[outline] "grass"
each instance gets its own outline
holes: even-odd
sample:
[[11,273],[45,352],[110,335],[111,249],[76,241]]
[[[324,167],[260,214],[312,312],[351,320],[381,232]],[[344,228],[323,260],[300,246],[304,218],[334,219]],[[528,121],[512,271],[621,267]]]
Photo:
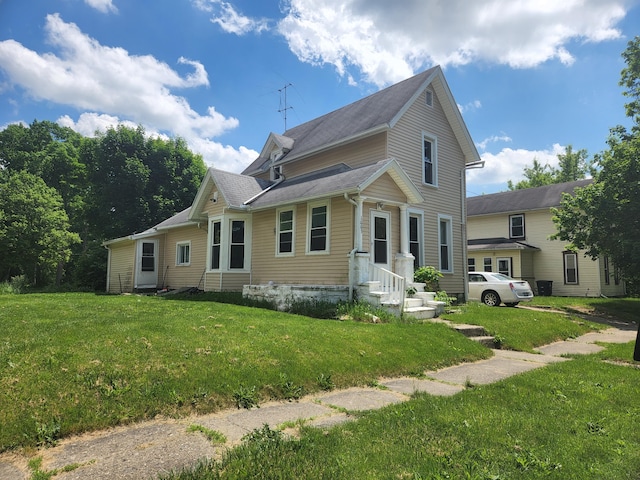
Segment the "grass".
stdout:
[[[424,394],[417,395],[410,401],[367,413],[358,420],[325,430],[303,427],[300,439],[290,439],[265,427],[256,431],[239,447],[228,451],[222,460],[205,462],[193,469],[165,477],[176,480],[200,480],[246,478],[371,479],[605,479],[610,480],[640,478],[640,404],[638,400],[639,368],[602,362],[612,354],[608,349],[600,354],[584,356],[512,377],[491,385],[477,386],[452,397],[435,397]],[[633,343],[612,347],[614,357],[631,358]]]
[[489,307],[478,302],[471,302],[458,309],[458,313],[447,313],[442,317],[456,323],[464,323],[483,326],[488,333],[498,339],[503,349],[508,349],[531,352],[534,347],[551,343],[560,340],[577,337],[589,331],[602,329],[603,325],[592,322],[586,321],[576,316],[568,316],[562,313],[528,310],[520,308],[516,309],[507,307]]
[[135,296],[99,296],[91,294],[66,293],[54,294],[0,295],[0,451],[28,446],[53,445],[60,438],[79,433],[137,421],[157,416],[180,417],[195,413],[207,413],[234,406],[250,406],[271,399],[294,399],[301,395],[327,389],[369,384],[384,376],[418,375],[427,370],[490,356],[490,351],[441,325],[429,324],[371,324],[348,321],[319,320],[268,310],[207,301],[169,301],[157,297]]
[[620,320],[640,322],[640,298],[616,298],[612,299],[597,297],[543,297],[537,296],[528,304],[532,306],[543,307],[561,310],[573,313],[584,313],[606,317],[614,317]]

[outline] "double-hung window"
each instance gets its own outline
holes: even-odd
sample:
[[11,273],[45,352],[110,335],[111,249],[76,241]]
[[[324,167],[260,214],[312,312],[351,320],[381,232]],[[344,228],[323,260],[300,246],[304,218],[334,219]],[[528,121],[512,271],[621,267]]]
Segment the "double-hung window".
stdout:
[[409,251],[414,257],[414,268],[417,268],[423,265],[422,245],[423,243],[423,217],[422,213],[416,213],[410,212],[409,217]]
[[579,283],[578,278],[578,272],[577,253],[569,251],[563,252],[564,274],[564,283],[568,285],[576,285]]
[[276,220],[277,224],[276,255],[281,256],[293,256],[295,252],[294,249],[294,240],[295,234],[294,230],[295,212],[294,208],[286,208],[277,210],[277,216]]
[[423,183],[430,185],[437,186],[437,143],[436,138],[423,132],[422,139],[423,172]]
[[211,249],[211,264],[210,266],[212,270],[219,270],[221,266],[220,264],[221,254],[221,230],[222,222],[218,220],[211,223],[211,236],[212,240]]
[[185,241],[176,243],[176,266],[190,266],[190,253],[191,241]]
[[509,220],[509,226],[510,238],[515,239],[525,238],[525,233],[524,214],[518,214],[516,215],[510,215]]
[[474,272],[476,269],[476,263],[475,258],[468,258],[468,268],[467,266],[468,272]]
[[442,215],[438,215],[438,223],[439,259],[439,268],[441,272],[453,273],[453,251],[452,228],[452,219],[450,216]]
[[308,228],[307,253],[329,253],[329,241],[330,209],[328,203],[308,204],[308,216],[307,220]]
[[230,237],[229,260],[229,269],[245,269],[245,220],[230,220],[231,233]]

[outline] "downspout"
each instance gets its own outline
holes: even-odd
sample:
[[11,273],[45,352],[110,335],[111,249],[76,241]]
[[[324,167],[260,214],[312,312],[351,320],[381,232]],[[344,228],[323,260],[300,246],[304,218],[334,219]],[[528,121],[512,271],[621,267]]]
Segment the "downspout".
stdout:
[[279,178],[271,185],[266,188],[260,192],[244,202],[243,201],[243,206],[247,206],[265,194],[269,191],[274,188],[280,184],[286,179],[284,175],[281,174]]
[[360,199],[356,201],[349,197],[345,191],[344,196],[346,201],[355,207],[355,216],[354,223],[355,230],[354,247],[349,254],[350,261],[349,276],[350,279],[349,284],[349,301],[352,302],[354,297],[355,284],[357,280],[353,274],[353,268],[355,265],[355,256],[357,252],[362,251],[362,200]]

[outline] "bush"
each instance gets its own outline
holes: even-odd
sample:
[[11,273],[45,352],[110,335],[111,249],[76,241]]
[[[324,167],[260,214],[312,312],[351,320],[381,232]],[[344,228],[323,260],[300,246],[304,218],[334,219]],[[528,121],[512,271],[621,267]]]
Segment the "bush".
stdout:
[[424,266],[417,268],[414,272],[414,282],[418,283],[422,283],[426,284],[426,291],[438,292],[439,288],[439,279],[443,277],[442,273],[434,267],[430,266]]
[[28,281],[25,275],[13,276],[8,282],[0,283],[0,294],[19,294],[24,293],[29,285]]

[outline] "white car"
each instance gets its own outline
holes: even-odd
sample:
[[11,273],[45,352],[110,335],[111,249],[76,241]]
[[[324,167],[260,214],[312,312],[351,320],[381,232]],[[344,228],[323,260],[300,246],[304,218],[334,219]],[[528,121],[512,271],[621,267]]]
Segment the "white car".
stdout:
[[501,273],[489,272],[468,272],[469,288],[469,299],[480,301],[489,306],[498,306],[502,303],[511,307],[515,306],[522,301],[530,301],[534,295],[532,289],[527,281],[517,280]]

